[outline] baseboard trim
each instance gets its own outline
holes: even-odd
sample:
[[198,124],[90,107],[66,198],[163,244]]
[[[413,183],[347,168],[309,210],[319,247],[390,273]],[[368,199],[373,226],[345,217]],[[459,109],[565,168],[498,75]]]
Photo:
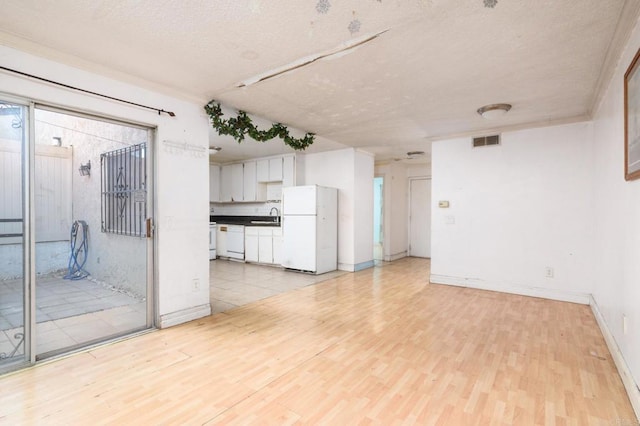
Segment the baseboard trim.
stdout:
[[590,297],[590,306],[595,318],[604,337],[605,341],[614,361],[638,421],[640,422],[640,390],[635,382],[617,343],[606,322],[592,294]]
[[375,266],[374,260],[372,260],[368,261],[359,263],[354,266],[354,272],[355,272],[373,267]]
[[391,255],[383,257],[385,261],[394,261],[402,258],[407,257],[407,251],[404,251],[402,252]]
[[585,293],[576,293],[535,287],[531,287],[516,285],[507,285],[488,282],[478,279],[465,278],[431,274],[430,278],[430,282],[438,284],[442,284],[480,289],[521,295],[548,299],[582,304],[586,305],[590,305],[590,295]]
[[187,322],[200,318],[211,315],[211,307],[209,303],[203,305],[197,306],[166,314],[160,316],[158,327],[162,329],[170,327]]
[[342,271],[353,272],[354,272],[354,269],[355,265],[351,264],[338,263],[338,265],[337,269]]

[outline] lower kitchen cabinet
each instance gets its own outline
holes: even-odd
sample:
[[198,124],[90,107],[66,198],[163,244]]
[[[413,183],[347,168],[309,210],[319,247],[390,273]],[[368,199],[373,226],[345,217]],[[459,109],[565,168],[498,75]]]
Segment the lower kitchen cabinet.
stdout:
[[259,232],[257,227],[245,227],[245,261],[250,262],[259,262],[259,251],[258,247],[259,243]]
[[254,262],[266,264],[281,264],[281,259],[282,233],[281,228],[275,227],[245,227],[245,261],[250,262]]
[[258,258],[260,263],[266,263],[273,264],[273,242],[272,244],[273,237],[272,228],[259,228],[258,254]]
[[278,265],[282,265],[282,228],[273,228],[273,240],[272,244],[273,248],[273,263]]

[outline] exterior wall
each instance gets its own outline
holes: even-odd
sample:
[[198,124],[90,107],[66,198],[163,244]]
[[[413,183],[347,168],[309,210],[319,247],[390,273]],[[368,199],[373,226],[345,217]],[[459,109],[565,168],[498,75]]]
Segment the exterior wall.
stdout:
[[[69,256],[69,241],[58,241],[56,242],[44,242],[36,243],[36,274],[41,275],[53,272],[64,272],[68,266]],[[0,280],[5,280],[18,278],[23,276],[23,248],[21,244],[10,244],[6,245],[0,245],[0,259],[2,259],[2,265],[0,265]]]
[[[35,177],[36,181],[34,198],[36,207],[35,226],[36,250],[36,273],[43,274],[64,270],[68,265],[69,239],[69,229],[71,221],[71,149],[37,144],[35,152]],[[19,139],[10,140],[0,140],[0,164],[4,165],[0,170],[0,181],[2,185],[0,192],[0,218],[18,219],[22,217],[21,134]],[[12,279],[23,276],[22,265],[23,250],[21,237],[0,238],[0,279]],[[0,224],[0,233],[21,233],[23,224],[19,222]]]
[[[118,288],[126,290],[140,296],[146,296],[146,268],[140,266],[146,264],[146,240],[136,237],[118,235],[101,232],[101,180],[100,157],[102,153],[149,141],[148,131],[137,127],[124,126],[111,123],[43,110],[36,110],[36,143],[42,145],[49,144],[53,137],[60,137],[63,147],[73,151],[71,172],[72,190],[67,202],[72,206],[71,222],[81,220],[88,224],[89,234],[89,251],[85,268],[90,274],[92,278]],[[81,176],[78,171],[81,164],[86,164],[90,160],[92,167],[90,176]],[[64,234],[69,239],[69,228]]]

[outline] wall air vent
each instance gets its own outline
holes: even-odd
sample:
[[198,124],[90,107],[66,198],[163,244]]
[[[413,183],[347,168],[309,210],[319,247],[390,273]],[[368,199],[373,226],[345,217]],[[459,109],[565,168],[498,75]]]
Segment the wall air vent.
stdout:
[[499,145],[500,145],[500,135],[491,135],[489,136],[477,137],[473,138],[473,147],[475,148],[484,146]]

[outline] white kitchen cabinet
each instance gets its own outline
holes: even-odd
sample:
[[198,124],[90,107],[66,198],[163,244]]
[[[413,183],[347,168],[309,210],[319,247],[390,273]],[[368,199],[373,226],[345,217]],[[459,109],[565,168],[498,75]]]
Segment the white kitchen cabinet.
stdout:
[[282,157],[275,158],[269,159],[269,181],[282,181],[283,174],[283,161]]
[[284,156],[283,159],[282,182],[282,187],[288,187],[295,186],[295,156]]
[[257,182],[268,182],[269,180],[269,161],[268,159],[264,159],[262,160],[258,160],[256,166],[256,172]]
[[273,234],[272,246],[273,256],[273,264],[281,265],[282,261],[282,228],[278,227],[273,228],[272,234]]
[[221,167],[220,178],[220,186],[219,201],[225,202],[232,201],[232,183],[233,179],[232,172],[232,165],[224,165]]
[[245,261],[252,262],[259,262],[259,231],[257,227],[245,227]]
[[245,227],[245,260],[248,262],[256,262],[264,264],[280,264],[282,254],[282,231],[280,227],[264,227],[256,226],[254,227]]
[[272,228],[263,227],[265,228],[258,228],[259,233],[258,254],[259,262],[264,263],[273,264],[273,243],[272,245],[273,235]]
[[220,175],[221,173],[219,165],[211,164],[209,166],[209,184],[210,198],[210,202],[216,202],[220,200]]
[[242,163],[235,164],[231,164],[231,201],[243,201],[244,198],[243,195],[244,186],[243,179],[244,168]]
[[256,166],[256,161],[251,161],[243,163],[243,201],[257,201],[257,189]]

